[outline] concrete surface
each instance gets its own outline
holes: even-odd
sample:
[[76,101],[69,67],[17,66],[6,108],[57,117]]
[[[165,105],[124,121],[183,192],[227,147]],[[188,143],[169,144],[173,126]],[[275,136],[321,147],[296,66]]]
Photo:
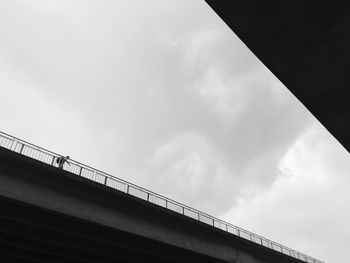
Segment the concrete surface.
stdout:
[[286,86],[349,152],[350,150],[350,36],[350,0],[267,0],[263,1],[251,0],[205,0],[247,46]]
[[0,257],[12,262],[186,262],[276,263],[280,262],[291,263],[300,261],[235,236],[192,219],[105,186],[10,151],[0,147]]

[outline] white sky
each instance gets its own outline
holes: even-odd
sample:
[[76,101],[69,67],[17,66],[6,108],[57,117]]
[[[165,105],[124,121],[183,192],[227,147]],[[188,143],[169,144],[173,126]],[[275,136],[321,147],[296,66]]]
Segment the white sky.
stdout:
[[350,214],[346,208],[350,200],[349,154],[259,61],[202,0],[179,0],[125,1],[1,0],[0,6],[0,130],[72,158],[167,196],[320,259],[335,263],[347,263],[350,256],[347,246],[350,232]]

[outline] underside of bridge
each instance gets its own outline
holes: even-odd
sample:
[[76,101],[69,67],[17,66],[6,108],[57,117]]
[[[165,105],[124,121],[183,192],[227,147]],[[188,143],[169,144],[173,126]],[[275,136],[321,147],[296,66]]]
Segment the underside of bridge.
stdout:
[[279,79],[306,107],[346,149],[350,151],[350,46],[350,0],[267,0],[263,1],[251,0],[205,0],[247,46]]
[[277,263],[281,262],[290,263],[303,262],[295,258],[216,228],[212,226],[170,210],[71,173],[0,147],[0,262],[82,262],[171,263],[191,263],[195,262],[208,263]]
[[1,262],[58,262],[62,263],[67,262],[110,262],[141,263],[157,262],[161,263],[186,262],[223,262],[202,255],[174,247],[157,241],[126,233],[81,220],[40,208],[31,206],[27,204],[7,199],[1,198],[0,201],[1,212],[0,217],[0,256]]

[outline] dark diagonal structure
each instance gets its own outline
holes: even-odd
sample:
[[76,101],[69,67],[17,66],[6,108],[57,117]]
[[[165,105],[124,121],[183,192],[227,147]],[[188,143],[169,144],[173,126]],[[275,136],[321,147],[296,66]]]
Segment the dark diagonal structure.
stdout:
[[57,167],[56,161],[59,155],[9,135],[0,132],[0,259],[4,262],[58,262],[63,263],[76,262],[173,263],[281,263],[324,263],[319,260],[211,216],[202,212],[93,168],[71,160],[61,168]]
[[344,0],[266,0],[262,1],[254,0],[205,0],[247,46],[284,84],[328,130],[346,149],[350,151],[350,26],[350,1]]

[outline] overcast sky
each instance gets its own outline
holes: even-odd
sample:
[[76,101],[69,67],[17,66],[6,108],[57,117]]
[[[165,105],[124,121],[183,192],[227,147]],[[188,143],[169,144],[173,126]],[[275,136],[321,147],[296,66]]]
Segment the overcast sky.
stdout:
[[0,130],[120,177],[303,252],[332,263],[347,263],[349,258],[350,214],[347,208],[350,200],[349,154],[250,51],[202,0],[131,0],[127,1],[47,0],[20,1],[16,0],[0,0]]

